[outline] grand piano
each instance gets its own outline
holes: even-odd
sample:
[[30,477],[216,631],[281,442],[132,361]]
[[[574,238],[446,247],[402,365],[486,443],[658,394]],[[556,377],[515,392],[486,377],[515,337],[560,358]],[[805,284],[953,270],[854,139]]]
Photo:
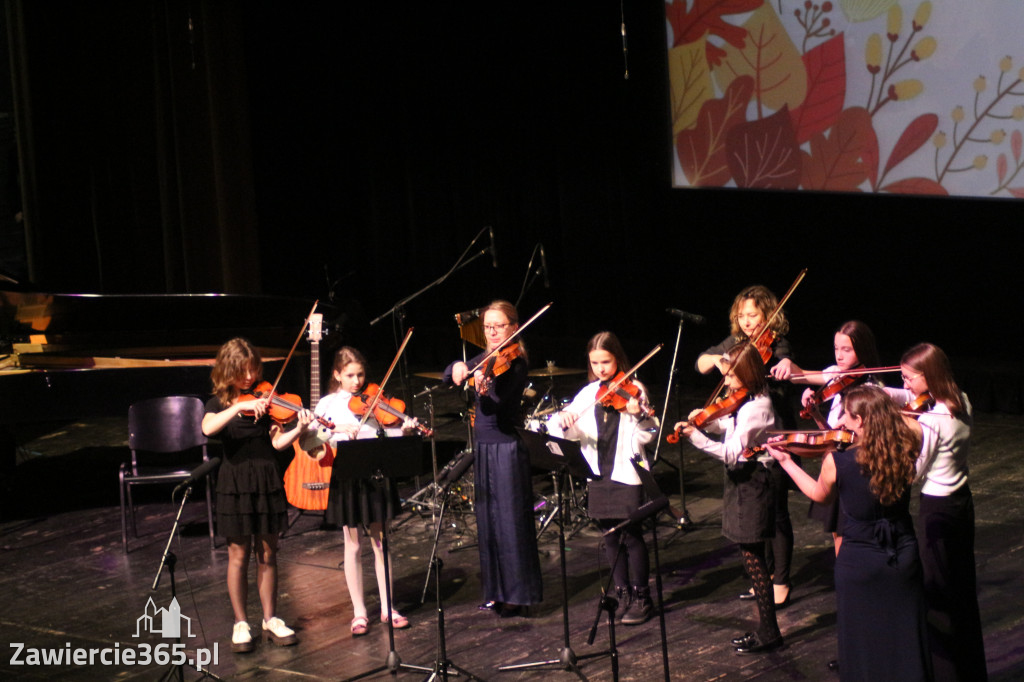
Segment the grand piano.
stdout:
[[[272,378],[291,347],[313,305],[313,300],[270,296],[210,294],[147,295],[103,295],[30,291],[11,284],[0,285],[0,425],[126,414],[128,406],[139,399],[174,394],[208,396],[210,389],[209,375],[218,347],[234,336],[245,336],[259,349],[267,366],[265,374]],[[289,363],[287,391],[309,396],[307,361]],[[329,321],[331,312],[322,305],[318,309]],[[301,342],[296,352],[301,355],[309,346]]]

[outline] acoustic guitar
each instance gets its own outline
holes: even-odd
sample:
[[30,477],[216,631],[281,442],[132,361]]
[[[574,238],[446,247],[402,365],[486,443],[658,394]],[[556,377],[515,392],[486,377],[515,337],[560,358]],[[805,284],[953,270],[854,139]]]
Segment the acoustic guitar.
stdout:
[[[301,510],[314,511],[326,511],[334,456],[334,450],[326,443],[319,443],[310,438],[302,437],[294,443],[294,456],[284,475],[284,486],[287,500],[293,506]],[[320,369],[319,344],[322,337],[322,314],[316,313],[310,316],[308,335],[310,343],[310,361],[311,375],[310,406],[314,409],[320,398]],[[312,440],[316,445],[309,445]],[[304,449],[303,445],[312,449]]]

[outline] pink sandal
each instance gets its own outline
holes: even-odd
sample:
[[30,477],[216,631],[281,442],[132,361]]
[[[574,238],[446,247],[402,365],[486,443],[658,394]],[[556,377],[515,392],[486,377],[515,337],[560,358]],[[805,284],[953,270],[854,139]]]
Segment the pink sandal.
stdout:
[[368,619],[364,616],[357,616],[352,619],[350,627],[351,633],[353,637],[363,636],[367,634],[368,624]]
[[[396,611],[392,611],[391,616],[394,629],[404,629],[410,627],[410,623],[407,618]],[[381,622],[386,624],[388,621],[388,617],[382,614],[381,618]]]

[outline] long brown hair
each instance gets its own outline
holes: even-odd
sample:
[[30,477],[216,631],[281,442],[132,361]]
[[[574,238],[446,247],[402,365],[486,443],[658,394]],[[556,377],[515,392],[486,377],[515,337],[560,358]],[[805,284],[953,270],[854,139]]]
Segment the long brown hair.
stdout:
[[227,342],[220,348],[211,373],[211,380],[213,387],[213,393],[225,407],[233,403],[240,393],[235,384],[237,380],[245,375],[246,371],[251,371],[254,377],[254,384],[260,381],[262,377],[262,360],[256,348],[246,339],[238,337]]
[[603,350],[608,352],[614,357],[618,371],[624,372],[631,368],[623,347],[615,334],[608,331],[596,333],[589,341],[586,348],[587,358],[586,362],[588,374],[588,381],[594,382],[597,378],[592,369],[589,360],[589,355],[591,351],[598,350]]
[[913,481],[915,474],[915,464],[920,445],[915,434],[905,422],[896,404],[881,388],[870,385],[859,385],[848,389],[843,395],[843,405],[846,412],[862,419],[863,431],[857,454],[857,463],[869,479],[869,488],[882,505],[891,505],[898,501]]
[[[762,285],[752,285],[739,293],[733,301],[729,314],[731,334],[738,340],[748,338],[739,325],[738,318],[743,304],[748,300],[752,300],[766,322],[778,306],[778,300],[774,293]],[[785,335],[789,330],[789,323],[784,311],[780,309],[771,324],[770,330],[778,336]]]
[[368,367],[364,357],[359,351],[354,348],[347,346],[343,346],[335,353],[329,385],[329,392],[333,393],[337,391],[340,386],[340,382],[335,377],[335,372],[341,372],[349,363],[358,363],[363,367],[364,373],[368,373]]
[[928,387],[928,392],[935,401],[945,403],[954,417],[963,418],[966,411],[961,396],[961,392],[955,381],[949,360],[945,353],[936,345],[929,343],[920,343],[905,352],[900,362],[923,374]]
[[730,370],[747,390],[751,396],[759,395],[765,392],[767,388],[767,371],[759,353],[748,340],[740,343],[728,350],[725,354],[731,365]]

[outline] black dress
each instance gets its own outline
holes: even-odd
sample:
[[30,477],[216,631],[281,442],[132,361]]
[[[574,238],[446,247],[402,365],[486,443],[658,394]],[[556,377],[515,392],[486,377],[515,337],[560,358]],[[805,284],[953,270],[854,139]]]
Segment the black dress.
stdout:
[[834,454],[844,532],[843,541],[835,565],[835,585],[838,608],[840,678],[844,680],[900,680],[906,682],[931,679],[930,660],[927,641],[926,611],[917,543],[909,510],[910,490],[909,485],[899,501],[889,506],[882,506],[869,489],[869,481],[855,461],[857,447]]
[[[217,475],[216,500],[217,533],[223,537],[277,534],[287,526],[287,503],[280,466],[270,436],[271,419],[267,415],[255,422],[251,416],[240,415],[233,418],[218,435],[224,447],[224,457]],[[205,405],[206,413],[217,413],[226,409],[217,397],[212,397]]]

